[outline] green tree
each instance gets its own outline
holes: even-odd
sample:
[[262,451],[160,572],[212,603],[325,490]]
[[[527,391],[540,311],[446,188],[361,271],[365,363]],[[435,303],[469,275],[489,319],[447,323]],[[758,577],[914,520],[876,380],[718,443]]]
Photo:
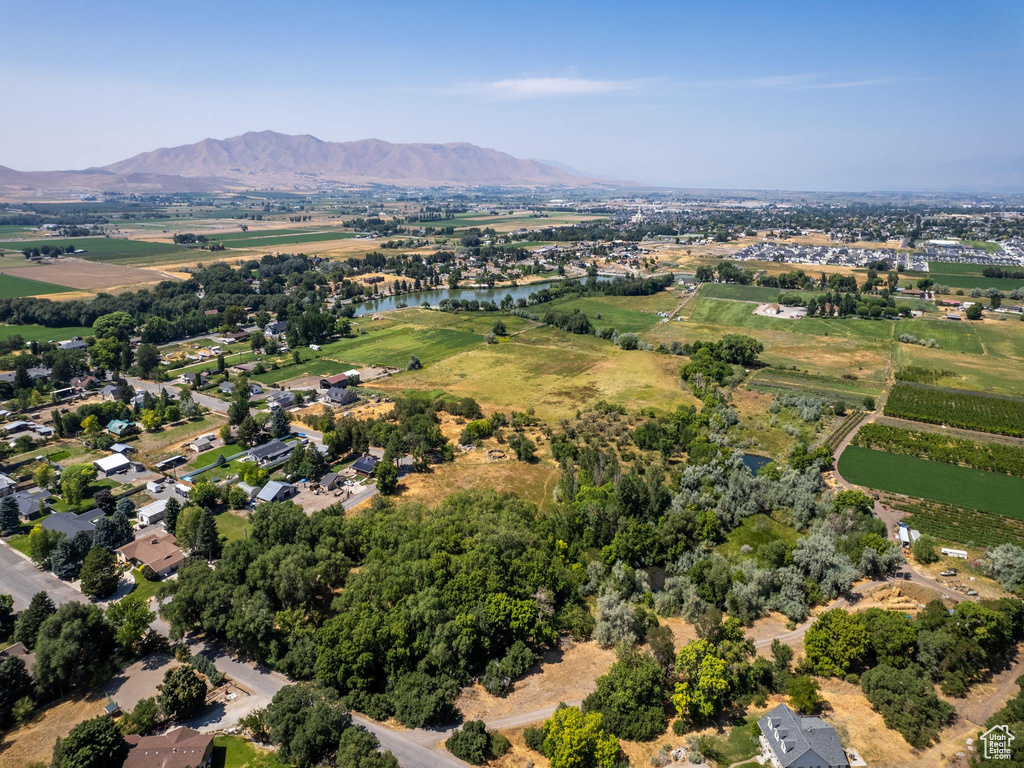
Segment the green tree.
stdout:
[[419,358],[415,355],[411,355],[407,364],[407,370],[410,371],[418,370],[422,368],[422,364]]
[[335,763],[338,768],[399,768],[399,763],[390,751],[378,752],[379,742],[373,734],[361,727],[351,726],[343,731],[339,741]]
[[82,594],[101,599],[107,597],[116,591],[119,581],[119,575],[116,557],[111,550],[101,546],[95,546],[90,549],[83,562],[80,574]]
[[730,687],[726,661],[718,655],[717,649],[707,639],[697,639],[680,649],[676,662],[677,679],[673,701],[678,714],[696,724],[706,722],[719,712],[726,700]]
[[508,740],[499,734],[488,731],[482,719],[464,723],[462,727],[452,733],[445,743],[446,749],[460,759],[474,765],[482,765],[504,754],[510,746]]
[[918,563],[925,565],[937,562],[939,558],[936,552],[936,542],[931,536],[925,535],[921,535],[913,545],[911,549],[913,556]]
[[29,556],[38,567],[48,568],[54,551],[60,541],[64,537],[63,533],[46,529],[37,523],[29,533],[28,548]]
[[191,665],[186,664],[166,670],[162,684],[157,686],[159,693],[157,701],[161,713],[166,719],[183,720],[191,718],[203,710],[207,691],[206,683],[198,676]]
[[791,706],[799,712],[806,715],[813,714],[817,709],[821,701],[819,684],[814,678],[804,675],[794,676],[789,682],[788,691]]
[[551,768],[615,768],[620,762],[621,752],[618,740],[604,731],[601,714],[583,714],[579,708],[560,705],[551,718],[545,721],[542,731],[543,738],[541,751],[549,760]]
[[8,495],[0,499],[0,532],[9,533],[16,531],[20,526],[20,521],[18,511],[18,504],[13,495]]
[[122,765],[128,753],[129,747],[119,727],[110,716],[102,715],[93,719],[84,721],[73,728],[65,739],[59,739],[55,745],[50,768],[108,768]]
[[859,617],[842,609],[836,608],[823,613],[806,632],[804,640],[806,658],[812,670],[819,675],[844,677],[852,668],[861,664],[866,657],[869,649],[868,637],[863,623]]
[[42,623],[36,644],[34,674],[38,688],[45,695],[63,695],[73,687],[90,684],[107,671],[114,656],[114,635],[99,607],[72,602],[62,605]]
[[64,470],[61,477],[61,487],[64,498],[69,506],[76,507],[82,502],[91,484],[97,477],[97,468],[91,464],[76,464]]
[[150,697],[139,700],[131,711],[125,714],[119,721],[119,726],[124,734],[145,734],[153,730],[160,720],[160,714],[159,707],[154,697]]
[[282,438],[291,434],[291,424],[287,413],[284,408],[276,408],[271,415],[270,434],[276,438]]
[[45,591],[40,591],[33,596],[28,607],[19,613],[15,626],[14,641],[24,644],[30,652],[35,648],[40,628],[46,619],[57,611],[52,600]]
[[170,497],[165,508],[164,519],[165,528],[170,534],[175,534],[179,515],[181,511],[181,504],[175,497]]
[[0,594],[0,637],[5,638],[10,635],[13,629],[15,620],[13,608],[13,597],[9,594]]
[[398,470],[392,462],[388,461],[382,461],[377,466],[374,474],[376,481],[378,491],[382,494],[389,495],[395,492],[398,482]]
[[97,318],[93,325],[94,336],[98,339],[115,339],[123,342],[127,342],[136,326],[136,322],[129,312],[121,311],[116,311]]
[[669,696],[669,687],[664,669],[652,656],[641,653],[630,646],[622,645],[617,652],[617,659],[608,672],[597,680],[597,690],[585,699],[582,710],[586,713],[595,712],[602,714],[605,730],[620,738],[635,741],[645,741],[655,738],[665,730],[666,722],[665,705]]
[[33,693],[34,683],[21,657],[13,656],[6,659],[0,666],[0,732],[13,725],[15,719],[14,712],[16,703],[25,696],[31,697]]
[[143,343],[138,346],[136,357],[136,362],[143,378],[149,378],[151,374],[160,364],[160,355],[156,346],[152,344]]
[[145,601],[134,592],[107,607],[107,619],[113,629],[116,642],[126,655],[135,656],[141,651],[143,640],[155,615],[148,607]]
[[299,768],[307,768],[323,763],[336,753],[343,732],[351,726],[351,717],[334,691],[308,683],[301,683],[283,687],[274,697],[267,710],[267,720],[273,744],[278,745],[281,758],[294,764]]
[[975,302],[965,309],[965,315],[967,319],[973,321],[982,319],[983,313],[983,305],[979,302]]

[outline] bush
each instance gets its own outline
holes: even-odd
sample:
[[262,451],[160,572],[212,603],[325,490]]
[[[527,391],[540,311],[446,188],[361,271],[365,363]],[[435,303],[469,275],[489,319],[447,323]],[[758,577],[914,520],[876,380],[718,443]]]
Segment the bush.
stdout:
[[525,744],[529,748],[539,752],[541,751],[544,739],[544,734],[542,729],[534,726],[530,726],[525,729],[523,735]]
[[455,731],[445,742],[446,748],[456,757],[474,765],[482,765],[492,759],[491,739],[482,720],[473,720],[465,723],[461,729]]
[[935,550],[935,541],[929,535],[923,535],[913,544],[912,551],[913,555],[917,562],[924,565],[930,564],[938,561],[938,556]]
[[538,661],[539,656],[521,641],[516,641],[509,649],[504,658],[499,662],[491,661],[484,675],[481,679],[481,683],[488,692],[497,696],[504,696],[512,690],[514,681],[521,676]]

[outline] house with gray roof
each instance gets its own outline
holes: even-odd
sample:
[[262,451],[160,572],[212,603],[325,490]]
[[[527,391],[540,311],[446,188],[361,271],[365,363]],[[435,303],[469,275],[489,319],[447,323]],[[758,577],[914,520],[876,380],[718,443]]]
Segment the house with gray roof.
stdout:
[[43,519],[41,524],[44,529],[62,533],[69,539],[81,532],[88,534],[91,538],[95,531],[95,521],[105,514],[99,509],[95,509],[88,512],[77,514],[72,512],[58,513],[53,514]]
[[286,444],[278,439],[272,439],[266,443],[252,447],[247,452],[250,459],[263,466],[277,462],[288,456],[294,448],[294,444]]
[[834,728],[818,717],[801,717],[784,704],[779,704],[758,721],[762,754],[774,768],[849,768],[850,764]]
[[293,485],[277,481],[270,481],[262,488],[256,496],[256,501],[261,503],[272,502],[285,501],[296,495],[297,491]]
[[17,502],[19,518],[25,522],[28,522],[35,519],[48,511],[47,502],[52,496],[50,492],[42,489],[34,488],[34,489],[19,491],[14,494],[14,497]]

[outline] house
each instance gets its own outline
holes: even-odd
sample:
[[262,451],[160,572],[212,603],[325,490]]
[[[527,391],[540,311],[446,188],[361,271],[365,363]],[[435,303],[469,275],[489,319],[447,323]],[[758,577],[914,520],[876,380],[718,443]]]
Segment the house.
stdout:
[[195,387],[201,387],[206,383],[207,375],[205,371],[200,371],[196,372],[190,371],[182,374],[178,379],[181,383]]
[[118,419],[114,419],[109,422],[106,427],[107,431],[119,437],[132,434],[137,430],[137,426],[134,422]]
[[290,407],[296,403],[296,396],[293,392],[283,391],[271,393],[266,399],[269,408]]
[[201,453],[211,449],[214,441],[212,437],[208,435],[205,435],[198,438],[188,445],[188,449],[196,453]]
[[9,658],[16,657],[21,658],[30,675],[33,671],[35,658],[33,653],[29,652],[25,645],[21,642],[17,642],[0,651],[0,665]]
[[139,567],[147,566],[155,572],[159,578],[163,578],[177,571],[180,566],[185,559],[185,555],[176,545],[176,538],[170,532],[160,535],[155,534],[143,536],[117,549],[118,561],[125,563],[130,563]]
[[375,468],[380,461],[377,457],[369,454],[364,454],[351,465],[353,470],[357,473],[364,476],[368,476],[372,474]]
[[95,509],[88,512],[77,514],[72,512],[56,513],[45,518],[41,523],[42,527],[47,530],[63,533],[69,539],[81,532],[85,533],[91,538],[95,530],[95,520],[104,516],[102,510]]
[[92,463],[103,476],[109,476],[115,474],[128,471],[132,466],[130,459],[122,453],[114,453],[110,455],[94,461]]
[[213,749],[213,734],[203,734],[191,728],[182,726],[165,733],[147,736],[131,734],[126,736],[125,740],[129,745],[129,752],[121,768],[207,768],[212,765]]
[[60,350],[64,350],[66,351],[86,349],[88,345],[78,336],[71,338],[73,339],[58,342],[56,347]]
[[[228,395],[233,395],[235,388],[235,382],[231,381],[224,381],[218,388],[221,393]],[[248,388],[250,395],[260,394],[263,392],[262,388],[258,383],[250,382]]]
[[152,525],[163,520],[165,516],[165,512],[169,499],[160,499],[138,509],[137,516],[139,523],[143,526],[147,526]]
[[297,494],[296,488],[290,484],[277,481],[270,481],[259,491],[255,498],[256,501],[262,503],[270,502],[285,501],[291,498]]
[[320,479],[319,483],[322,489],[329,491],[333,491],[342,487],[345,479],[338,473],[332,472],[325,475]]
[[280,335],[286,331],[288,324],[287,320],[277,320],[266,325],[264,329],[264,334],[270,336]]
[[0,473],[0,498],[9,495],[14,494],[18,483],[4,473]]
[[95,377],[89,374],[82,376],[77,376],[72,378],[69,383],[72,388],[79,390],[84,390],[91,389],[99,384],[99,380]]
[[323,403],[339,406],[347,405],[356,402],[359,398],[354,390],[335,386],[331,388],[322,396]]
[[272,464],[285,458],[292,452],[294,445],[287,445],[278,439],[274,439],[266,443],[250,448],[247,452],[251,460],[262,466]]
[[116,386],[108,384],[100,390],[100,395],[106,400],[112,400],[116,399],[117,395],[118,388]]
[[333,387],[344,387],[348,386],[349,379],[347,373],[340,373],[320,379],[319,387],[322,389],[329,389]]
[[47,501],[51,498],[52,494],[48,491],[36,488],[25,491],[18,491],[13,495],[18,504],[18,510],[19,518],[25,522],[28,522],[48,512]]
[[762,754],[774,768],[849,768],[850,764],[834,728],[818,717],[801,717],[784,704],[779,704],[758,721]]

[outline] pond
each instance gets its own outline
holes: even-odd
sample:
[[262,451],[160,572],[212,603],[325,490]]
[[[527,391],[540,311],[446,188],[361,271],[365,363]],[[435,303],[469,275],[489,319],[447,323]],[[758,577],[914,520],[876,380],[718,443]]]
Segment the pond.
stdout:
[[[491,288],[464,288],[427,290],[382,298],[360,303],[355,305],[355,317],[396,309],[400,303],[412,307],[422,306],[424,302],[435,308],[446,298],[460,300],[499,303],[509,294],[513,300],[526,299],[532,294],[559,281],[546,281],[512,286],[506,286]],[[597,276],[596,280],[604,282],[611,278]]]
[[742,458],[744,465],[748,467],[755,476],[762,467],[772,462],[771,458],[754,454],[749,454],[745,453]]

